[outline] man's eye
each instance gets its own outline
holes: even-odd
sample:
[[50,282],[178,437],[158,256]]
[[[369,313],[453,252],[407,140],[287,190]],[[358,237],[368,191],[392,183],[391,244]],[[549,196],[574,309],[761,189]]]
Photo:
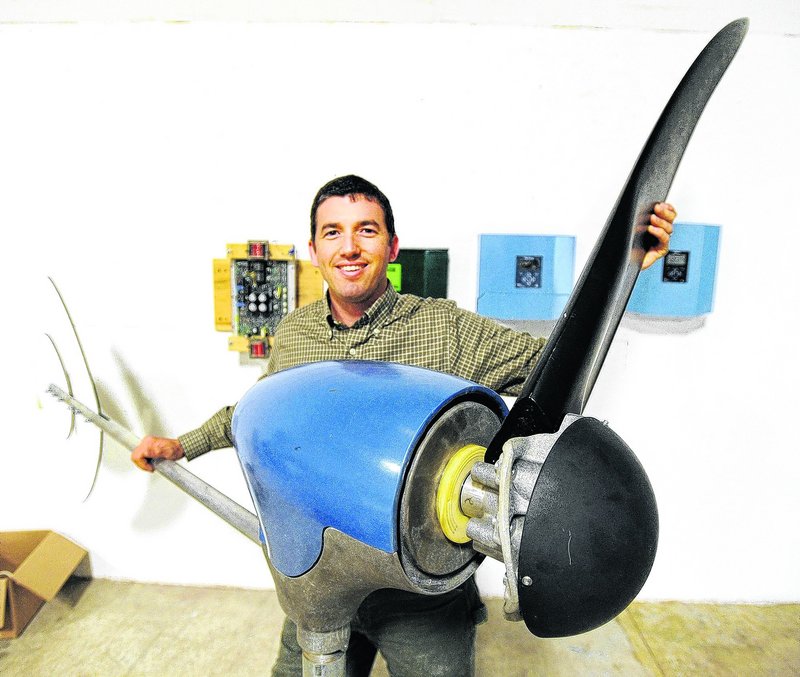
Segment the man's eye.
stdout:
[[323,231],[322,236],[323,238],[330,239],[338,235],[338,231],[332,230],[326,230],[328,231]]

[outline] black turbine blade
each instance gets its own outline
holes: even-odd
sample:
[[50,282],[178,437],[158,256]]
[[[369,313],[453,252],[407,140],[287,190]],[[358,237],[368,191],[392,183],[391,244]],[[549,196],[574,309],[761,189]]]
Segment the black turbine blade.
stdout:
[[508,416],[488,447],[485,458],[487,462],[496,462],[507,439],[557,431],[566,413],[582,414],[640,271],[643,258],[652,238],[646,231],[653,205],[665,199],[690,138],[709,98],[734,57],[747,31],[749,20],[745,18],[730,23],[713,37],[691,66],[671,97],[645,144],[571,295],[566,307]]

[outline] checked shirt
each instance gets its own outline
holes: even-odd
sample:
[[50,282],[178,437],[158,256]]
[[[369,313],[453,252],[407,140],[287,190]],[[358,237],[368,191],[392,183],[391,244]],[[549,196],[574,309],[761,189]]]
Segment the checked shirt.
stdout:
[[[457,307],[453,301],[398,294],[389,284],[386,291],[353,327],[346,327],[333,320],[327,299],[322,299],[292,312],[278,326],[265,377],[282,370],[305,363],[329,360],[364,360],[385,361],[418,366],[468,379],[490,388],[503,395],[516,395],[537,360],[545,340],[501,326],[494,321]],[[231,422],[234,406],[222,409],[200,427],[179,437],[187,458],[192,459],[210,450],[232,446]]]

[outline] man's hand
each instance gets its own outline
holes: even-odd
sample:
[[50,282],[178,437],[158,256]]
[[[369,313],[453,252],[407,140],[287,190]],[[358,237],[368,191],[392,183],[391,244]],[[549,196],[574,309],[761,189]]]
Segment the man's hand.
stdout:
[[648,250],[645,255],[642,266],[642,270],[646,269],[659,259],[666,255],[669,249],[669,244],[670,236],[673,231],[673,224],[677,214],[675,208],[671,205],[664,202],[655,204],[654,213],[650,215],[650,224],[646,230],[656,238],[657,243]]
[[174,461],[183,458],[185,454],[179,440],[175,439],[157,437],[148,435],[142,439],[138,446],[131,452],[131,460],[140,468],[148,472],[153,472],[154,468],[149,459],[161,458]]

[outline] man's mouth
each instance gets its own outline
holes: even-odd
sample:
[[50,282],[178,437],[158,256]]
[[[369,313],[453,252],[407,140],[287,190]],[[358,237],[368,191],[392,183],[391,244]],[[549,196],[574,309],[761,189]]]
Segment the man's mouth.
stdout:
[[357,264],[352,264],[338,265],[337,268],[342,273],[350,275],[355,274],[361,271],[366,267],[366,263],[361,263]]

